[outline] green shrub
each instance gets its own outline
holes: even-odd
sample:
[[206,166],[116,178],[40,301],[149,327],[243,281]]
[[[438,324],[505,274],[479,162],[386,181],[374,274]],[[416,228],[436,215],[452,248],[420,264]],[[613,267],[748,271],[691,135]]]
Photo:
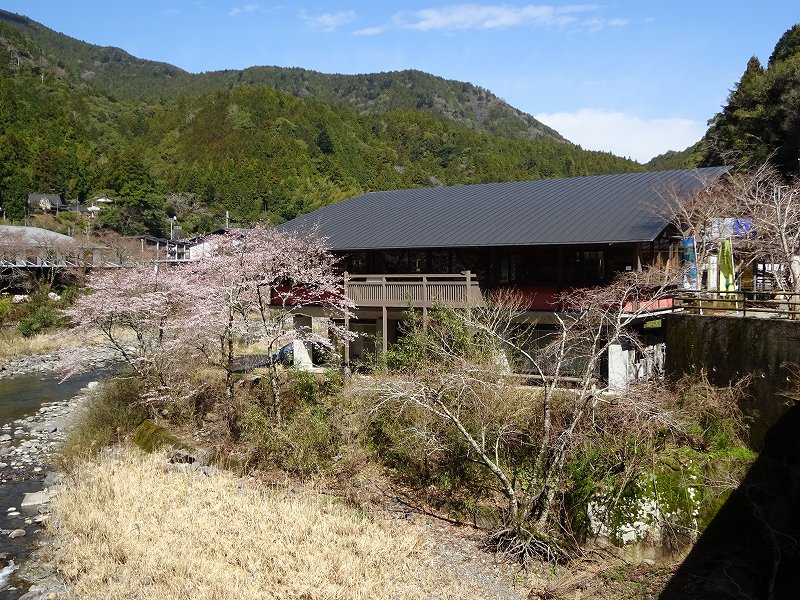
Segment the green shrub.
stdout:
[[295,371],[291,373],[289,384],[291,387],[296,401],[308,405],[315,405],[319,404],[323,394],[318,380],[315,374],[305,371]]
[[65,323],[64,317],[59,313],[57,307],[50,303],[45,304],[36,305],[21,318],[18,326],[18,330],[23,336],[28,337],[62,327]]
[[28,337],[62,327],[66,324],[66,320],[60,311],[60,303],[53,300],[48,296],[46,290],[42,289],[31,296],[29,302],[24,304],[23,313],[19,321],[17,329],[23,336]]
[[337,452],[339,436],[329,417],[329,412],[320,406],[304,406],[296,410],[279,424],[274,422],[260,406],[253,406],[242,417],[242,438],[252,445],[251,462],[259,463],[263,462],[302,475],[308,475],[327,470]]
[[63,288],[60,293],[60,299],[59,303],[62,307],[71,306],[77,298],[79,294],[79,290],[77,286],[73,285],[68,285]]
[[131,434],[147,417],[146,411],[140,400],[140,387],[136,378],[119,377],[103,381],[91,394],[76,416],[76,424],[68,436],[62,451],[62,457],[68,461],[79,457],[87,452],[92,452],[121,440]]
[[9,319],[13,312],[14,306],[12,302],[10,297],[6,296],[2,296],[0,299],[0,325],[2,325]]
[[288,392],[286,395],[302,405],[318,405],[326,399],[334,396],[341,391],[343,383],[341,374],[337,371],[331,369],[321,376],[312,372],[295,370],[289,372],[286,387]]
[[265,408],[264,398],[253,398],[249,407],[243,411],[240,424],[244,441],[251,445],[251,461],[257,463],[263,462],[302,475],[306,475],[327,470],[338,452],[341,436],[336,420],[331,416],[338,413],[337,404],[342,384],[340,375],[332,370],[323,376],[303,371],[290,371],[284,384],[282,393],[283,405],[283,421],[277,424]]

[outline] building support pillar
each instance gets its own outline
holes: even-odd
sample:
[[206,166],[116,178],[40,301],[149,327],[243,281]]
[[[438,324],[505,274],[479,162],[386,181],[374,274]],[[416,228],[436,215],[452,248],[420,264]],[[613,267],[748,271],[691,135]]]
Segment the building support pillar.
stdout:
[[[293,347],[293,357],[294,367],[300,370],[310,370],[313,366],[311,355],[311,343],[296,339],[292,341]],[[293,325],[296,330],[310,333],[312,330],[313,322],[311,317],[296,315],[293,318]]]
[[[346,370],[349,370],[350,366],[350,341],[345,338],[343,345],[344,345],[343,352],[343,365]],[[345,298],[348,298],[348,290],[349,274],[346,270],[343,274],[343,294]],[[345,308],[344,315],[344,328],[346,332],[350,332],[350,316],[349,311]]]
[[382,306],[381,331],[382,353],[382,360],[386,360],[388,349],[388,311],[386,306]]
[[[343,364],[345,368],[349,368],[350,364],[350,340],[346,338],[343,341]],[[344,320],[344,327],[346,332],[350,332],[350,318],[348,313],[345,313]]]
[[608,364],[608,386],[611,391],[623,391],[627,388],[629,381],[629,373],[628,366],[629,360],[628,351],[618,342],[609,345],[607,350]]

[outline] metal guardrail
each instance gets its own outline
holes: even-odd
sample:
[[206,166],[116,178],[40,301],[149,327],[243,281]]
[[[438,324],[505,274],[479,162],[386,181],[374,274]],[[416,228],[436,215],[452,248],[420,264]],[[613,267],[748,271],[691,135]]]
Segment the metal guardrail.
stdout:
[[247,354],[243,355],[234,356],[231,368],[232,372],[237,373],[243,373],[251,371],[255,369],[265,367],[271,364],[272,359],[270,354]]
[[694,291],[680,290],[673,296],[675,308],[695,314],[710,315],[731,315],[748,317],[800,319],[800,292],[784,292],[744,291],[734,292]]

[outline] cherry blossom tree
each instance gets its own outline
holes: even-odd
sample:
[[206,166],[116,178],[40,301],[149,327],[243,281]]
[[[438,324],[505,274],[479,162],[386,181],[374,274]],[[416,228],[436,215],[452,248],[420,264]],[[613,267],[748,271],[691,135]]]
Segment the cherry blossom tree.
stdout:
[[[108,346],[152,388],[156,397],[165,398],[175,391],[177,374],[186,372],[188,366],[200,360],[223,369],[226,375],[225,396],[229,406],[234,394],[234,361],[238,341],[265,342],[271,355],[280,343],[292,340],[311,341],[332,346],[329,336],[314,333],[310,327],[299,325],[295,317],[310,316],[309,308],[313,307],[314,314],[332,318],[343,317],[354,305],[344,296],[342,282],[333,269],[335,260],[319,237],[257,227],[249,230],[234,230],[217,237],[209,255],[197,261],[170,266],[156,264],[95,272],[89,279],[86,292],[67,313],[80,335],[99,331]],[[279,421],[281,413],[277,368],[273,360],[270,365],[273,394],[273,417]],[[342,340],[353,336],[330,319],[327,331]],[[79,352],[74,352],[74,370],[80,368]]]
[[[294,340],[316,343],[331,347],[330,335],[341,340],[351,339],[352,334],[329,318],[326,335],[315,333],[310,326],[300,324],[297,317],[310,317],[309,307],[313,307],[315,314],[341,318],[353,308],[352,302],[344,296],[342,280],[334,271],[335,258],[325,247],[324,240],[317,236],[257,227],[252,229],[230,231],[216,239],[210,256],[185,266],[180,271],[185,280],[191,282],[191,330],[203,334],[195,336],[194,345],[226,372],[226,396],[230,399],[233,394],[233,365],[236,339],[247,339],[265,343],[271,356],[277,351],[281,343]],[[281,412],[277,365],[271,360],[270,365],[274,418],[280,422]]]
[[[85,291],[65,313],[72,322],[76,336],[92,344],[99,334],[103,345],[112,350],[117,359],[129,367],[144,381],[147,388],[162,395],[168,393],[179,365],[191,362],[192,348],[183,343],[188,334],[187,321],[191,315],[185,302],[189,287],[186,281],[163,269],[159,270],[155,265],[139,265],[135,267],[111,269],[93,272],[87,280]],[[84,347],[77,345],[65,351],[68,375],[90,367]]]

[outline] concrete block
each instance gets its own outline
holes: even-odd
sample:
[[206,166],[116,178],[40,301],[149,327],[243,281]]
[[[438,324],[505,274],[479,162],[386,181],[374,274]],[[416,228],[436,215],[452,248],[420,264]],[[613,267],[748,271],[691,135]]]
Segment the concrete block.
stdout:
[[21,507],[25,507],[36,506],[46,503],[50,500],[50,495],[48,491],[42,490],[42,491],[30,493],[26,493],[21,503]]

